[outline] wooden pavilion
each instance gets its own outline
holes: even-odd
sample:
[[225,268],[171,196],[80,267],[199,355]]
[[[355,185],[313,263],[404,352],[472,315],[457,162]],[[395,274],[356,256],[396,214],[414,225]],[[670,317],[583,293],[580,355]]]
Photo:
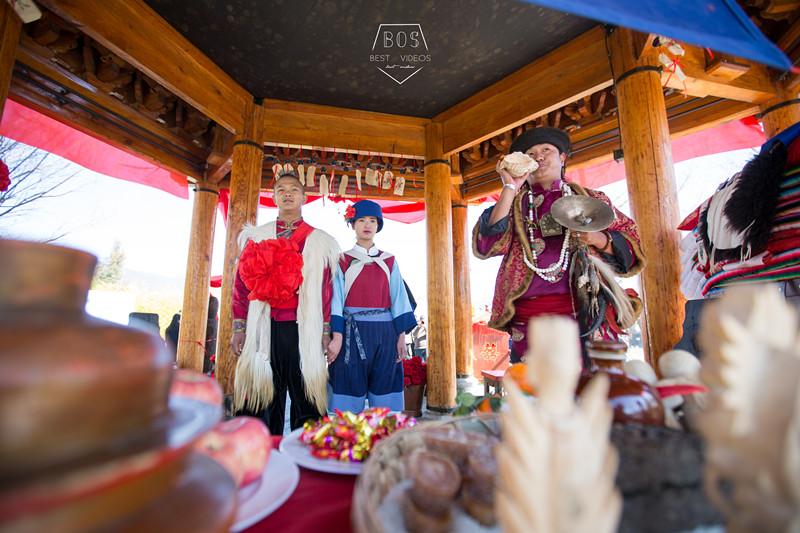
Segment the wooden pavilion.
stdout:
[[[518,131],[541,124],[567,128],[575,145],[569,168],[592,165],[623,153],[630,201],[650,263],[642,276],[648,354],[661,354],[681,336],[683,300],[679,289],[678,212],[670,139],[739,118],[757,115],[769,136],[800,120],[799,78],[745,60],[687,45],[680,63],[685,79],[661,67],[652,37],[622,28],[610,29],[589,20],[509,0],[439,3],[412,0],[407,2],[252,2],[244,0],[184,4],[167,0],[39,0],[43,18],[24,25],[7,2],[0,2],[0,114],[6,97],[189,178],[195,193],[178,357],[180,366],[201,369],[205,334],[215,209],[220,189],[230,189],[218,354],[218,378],[228,392],[232,389],[235,360],[228,346],[231,333],[231,297],[237,253],[236,237],[245,222],[255,222],[259,191],[270,189],[274,162],[309,160],[351,175],[354,168],[375,165],[393,169],[408,179],[403,197],[376,188],[360,191],[360,197],[424,200],[427,220],[429,348],[429,407],[444,412],[454,406],[457,375],[471,374],[471,319],[466,204],[499,190],[493,166]],[[401,85],[385,77],[368,58],[379,24],[412,20],[421,25],[432,62]],[[799,0],[739,0],[750,17],[795,61],[800,53]],[[356,195],[352,178],[344,196]]]

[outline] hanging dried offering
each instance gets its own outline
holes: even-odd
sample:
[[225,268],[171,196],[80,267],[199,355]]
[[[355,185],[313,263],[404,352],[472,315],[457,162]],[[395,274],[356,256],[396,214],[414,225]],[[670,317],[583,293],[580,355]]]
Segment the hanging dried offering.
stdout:
[[323,172],[320,177],[320,183],[319,188],[320,196],[325,197],[329,194],[329,192],[328,181],[326,176]]
[[298,171],[298,176],[300,181],[303,186],[305,186],[305,168],[303,164],[299,164],[297,169]]
[[285,165],[284,163],[284,173],[294,173],[294,169],[292,165],[290,163],[286,163]]
[[272,165],[272,170],[274,178],[277,179],[283,172],[283,167],[284,166],[279,163]]
[[360,169],[356,169],[355,175],[356,181],[356,186],[358,191],[362,190],[361,180],[362,176],[361,171]]
[[389,189],[392,187],[393,173],[393,172],[387,170],[383,175],[382,182],[382,189],[387,190],[385,189]]
[[338,190],[338,194],[340,197],[344,197],[347,191],[348,181],[349,183],[349,177],[345,174],[343,174],[340,179],[340,182]]
[[305,185],[308,187],[314,187],[315,185],[315,177],[316,167],[312,165],[308,169],[307,173],[306,174],[306,180]]
[[367,185],[373,186],[378,187],[377,175],[376,177],[377,172],[376,170],[368,167],[366,171],[365,181]]
[[404,191],[405,183],[406,181],[404,177],[400,176],[399,175],[395,182],[394,193],[395,195],[402,196],[404,195]]

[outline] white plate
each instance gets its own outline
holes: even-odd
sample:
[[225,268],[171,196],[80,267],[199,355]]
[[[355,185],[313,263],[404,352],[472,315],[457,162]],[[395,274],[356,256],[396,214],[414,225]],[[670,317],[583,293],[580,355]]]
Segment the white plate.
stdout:
[[246,529],[278,509],[291,495],[295,490],[299,481],[299,469],[289,457],[276,450],[272,450],[267,467],[260,479],[239,490],[239,506],[237,512],[236,519],[231,531],[235,533]]
[[286,454],[296,463],[301,466],[312,470],[329,473],[351,475],[357,475],[361,473],[363,467],[363,463],[355,462],[344,462],[333,459],[322,459],[313,456],[308,446],[300,441],[300,436],[303,432],[303,428],[298,428],[282,439],[279,447],[280,451]]

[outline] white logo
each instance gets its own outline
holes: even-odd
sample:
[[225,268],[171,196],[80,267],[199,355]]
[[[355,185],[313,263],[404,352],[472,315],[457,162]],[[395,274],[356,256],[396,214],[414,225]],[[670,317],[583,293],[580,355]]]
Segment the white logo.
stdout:
[[370,59],[380,71],[400,85],[422,70],[424,64],[430,63],[431,59],[421,25],[417,24],[380,24],[373,43]]

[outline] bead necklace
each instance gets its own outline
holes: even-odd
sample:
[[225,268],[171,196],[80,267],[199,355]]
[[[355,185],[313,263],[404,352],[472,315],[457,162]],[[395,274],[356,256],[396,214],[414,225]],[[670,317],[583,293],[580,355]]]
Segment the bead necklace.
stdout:
[[[540,268],[537,263],[537,253],[533,245],[534,239],[534,235],[533,224],[528,224],[528,234],[531,245],[529,247],[531,254],[531,260],[528,259],[527,254],[523,253],[523,259],[527,267],[542,279],[551,283],[556,283],[561,279],[568,266],[569,260],[569,242],[571,234],[570,230],[566,229],[558,261],[545,268]],[[530,221],[534,220],[534,212],[537,222],[539,221],[538,212],[538,208],[535,204],[533,193],[530,186],[528,190],[529,211],[528,215]],[[568,196],[572,194],[572,190],[566,183],[562,182],[561,189],[563,195]]]

